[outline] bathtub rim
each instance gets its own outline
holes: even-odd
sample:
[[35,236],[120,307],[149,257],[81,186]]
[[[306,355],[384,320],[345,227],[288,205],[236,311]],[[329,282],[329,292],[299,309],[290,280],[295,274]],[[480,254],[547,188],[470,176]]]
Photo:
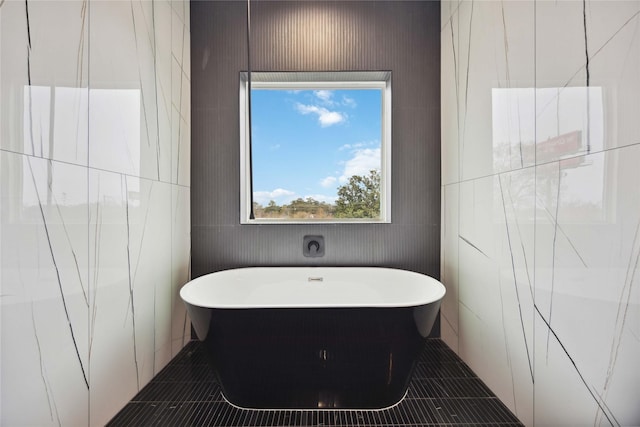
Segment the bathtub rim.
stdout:
[[[274,266],[269,267],[244,267],[228,269],[206,274],[191,280],[182,286],[179,293],[183,302],[198,307],[214,309],[260,309],[283,308],[375,308],[414,307],[441,302],[446,294],[446,287],[438,280],[425,274],[403,269],[387,267],[315,266]],[[304,278],[325,277],[326,273],[335,273],[339,271],[346,271],[355,274],[359,272],[370,274],[391,274],[410,279],[401,286],[410,287],[409,291],[418,292],[419,296],[400,298],[399,293],[391,291],[389,284],[377,282],[373,287],[385,295],[376,295],[377,300],[362,301],[355,299],[363,296],[359,293],[355,293],[364,289],[350,289],[351,293],[345,301],[344,294],[333,294],[329,296],[323,291],[328,285],[345,284],[328,281],[309,286],[302,278],[292,286],[290,278],[287,285],[293,287],[282,289],[290,292],[276,296],[271,292],[269,297],[271,301],[249,301],[232,298],[240,296],[237,287],[230,293],[214,294],[222,285],[214,283],[216,279],[222,281],[227,275],[231,281],[237,275],[265,272],[272,270],[283,270],[300,273]],[[304,294],[296,296],[301,300],[291,300],[291,293]],[[264,286],[277,286],[273,282]],[[206,282],[212,282],[209,286],[204,287]],[[348,285],[356,286],[357,282]],[[368,281],[366,286],[372,286]],[[279,282],[277,285],[286,286]]]

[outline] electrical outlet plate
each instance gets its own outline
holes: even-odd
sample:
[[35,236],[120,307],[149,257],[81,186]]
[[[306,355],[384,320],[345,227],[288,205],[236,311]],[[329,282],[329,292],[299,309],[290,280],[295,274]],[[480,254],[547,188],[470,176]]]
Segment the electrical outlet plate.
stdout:
[[325,250],[324,237],[317,235],[306,235],[303,239],[303,255],[306,257],[320,257],[324,256]]

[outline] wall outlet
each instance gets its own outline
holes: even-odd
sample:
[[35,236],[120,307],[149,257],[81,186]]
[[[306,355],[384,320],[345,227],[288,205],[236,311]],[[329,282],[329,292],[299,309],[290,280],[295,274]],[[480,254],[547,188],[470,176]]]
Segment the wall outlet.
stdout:
[[316,235],[306,235],[303,239],[303,255],[306,257],[320,257],[324,256],[325,250],[324,237]]

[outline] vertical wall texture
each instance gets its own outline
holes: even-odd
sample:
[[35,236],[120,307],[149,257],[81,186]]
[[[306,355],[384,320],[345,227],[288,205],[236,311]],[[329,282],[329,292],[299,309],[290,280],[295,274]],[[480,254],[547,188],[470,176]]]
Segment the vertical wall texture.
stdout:
[[[246,22],[246,2],[209,1],[192,3],[192,52],[193,84],[199,89],[193,93],[192,237],[193,277],[219,270],[242,266],[297,265],[365,265],[403,268],[439,277],[440,201],[440,181],[439,2],[385,1],[360,2],[270,1],[252,3],[252,68],[256,71],[392,70],[392,224],[240,225],[239,116],[239,72],[247,69]],[[305,234],[320,234],[325,236],[326,252],[324,257],[311,260],[302,256],[302,239]]]
[[12,1],[0,2],[0,227],[1,285],[0,425],[103,425],[180,350],[189,338],[189,325],[177,289],[189,279],[190,222],[190,88],[189,3],[184,1]]
[[441,40],[442,44],[442,279],[448,290],[442,309],[442,336],[526,425],[640,425],[640,369],[640,169],[640,1],[477,2],[465,1],[442,2]]

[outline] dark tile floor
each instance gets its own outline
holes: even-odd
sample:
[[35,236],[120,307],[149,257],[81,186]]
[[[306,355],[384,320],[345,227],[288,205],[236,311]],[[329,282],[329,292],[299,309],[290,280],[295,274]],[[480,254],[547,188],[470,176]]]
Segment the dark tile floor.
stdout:
[[109,426],[437,426],[523,426],[518,420],[459,357],[439,339],[428,339],[426,343],[406,397],[400,404],[391,409],[378,411],[345,411],[323,410],[288,411],[243,410],[235,408],[224,401],[212,370],[207,363],[204,349],[197,340],[190,343],[142,390],[110,421]]

